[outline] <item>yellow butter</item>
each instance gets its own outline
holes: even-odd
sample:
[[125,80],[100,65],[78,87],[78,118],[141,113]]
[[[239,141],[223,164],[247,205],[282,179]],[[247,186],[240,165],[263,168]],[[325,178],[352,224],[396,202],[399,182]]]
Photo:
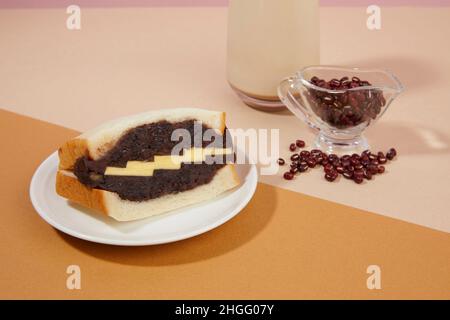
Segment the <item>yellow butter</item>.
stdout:
[[153,174],[154,169],[147,166],[136,166],[132,168],[126,167],[127,168],[107,167],[105,171],[105,175],[124,176],[152,176]]
[[180,169],[182,163],[196,163],[205,161],[207,156],[216,155],[224,155],[233,153],[231,148],[222,149],[210,148],[191,148],[183,150],[183,155],[179,156],[173,155],[155,156],[153,162],[139,161],[128,161],[125,168],[111,167],[107,167],[105,171],[105,175],[126,176],[152,176],[155,170],[176,170]]

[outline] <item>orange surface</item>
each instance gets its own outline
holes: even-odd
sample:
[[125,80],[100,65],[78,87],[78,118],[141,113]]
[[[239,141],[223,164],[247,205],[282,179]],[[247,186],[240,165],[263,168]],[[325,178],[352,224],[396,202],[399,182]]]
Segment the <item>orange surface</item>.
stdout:
[[[450,299],[450,234],[437,231],[260,183],[252,201],[238,216],[222,226],[205,234],[183,241],[170,244],[147,247],[117,247],[91,243],[62,234],[44,222],[33,209],[28,194],[30,179],[37,166],[64,141],[76,135],[75,131],[8,112],[0,110],[1,157],[0,178],[0,197],[2,220],[0,227],[0,298],[144,298],[148,299],[187,298],[285,298],[289,299],[310,298],[427,298]],[[382,274],[382,290],[367,290],[366,285],[366,267],[373,264],[380,265]],[[81,290],[66,290],[66,267],[72,263],[81,267]]]

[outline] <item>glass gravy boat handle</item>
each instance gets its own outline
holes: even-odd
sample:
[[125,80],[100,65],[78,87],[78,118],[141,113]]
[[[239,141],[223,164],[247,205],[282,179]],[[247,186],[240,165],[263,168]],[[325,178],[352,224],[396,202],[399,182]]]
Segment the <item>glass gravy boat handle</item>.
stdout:
[[319,125],[316,121],[314,116],[308,108],[304,100],[304,94],[306,89],[299,78],[295,75],[282,80],[278,88],[278,94],[280,99],[294,115],[298,118],[303,120],[310,126],[315,129],[321,130],[319,129]]

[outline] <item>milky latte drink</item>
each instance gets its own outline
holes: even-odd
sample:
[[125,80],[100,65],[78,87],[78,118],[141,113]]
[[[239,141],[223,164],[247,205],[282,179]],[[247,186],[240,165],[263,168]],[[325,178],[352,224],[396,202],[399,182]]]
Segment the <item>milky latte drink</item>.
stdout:
[[279,109],[282,105],[277,95],[277,88],[281,80],[306,66],[319,64],[319,23],[318,0],[230,0],[229,4],[228,21],[227,76],[229,83],[244,102],[251,106],[270,110]]

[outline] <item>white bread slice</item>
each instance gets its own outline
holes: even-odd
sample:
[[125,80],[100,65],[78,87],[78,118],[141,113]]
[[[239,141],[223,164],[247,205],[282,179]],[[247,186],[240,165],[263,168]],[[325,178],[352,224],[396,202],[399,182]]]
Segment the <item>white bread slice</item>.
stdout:
[[225,128],[225,113],[223,112],[194,108],[177,108],[173,109],[165,109],[137,114],[109,121],[93,129],[86,132],[64,144],[59,150],[59,159],[60,157],[59,169],[72,170],[75,162],[79,157],[88,156],[95,160],[99,158],[107,152],[117,141],[126,130],[145,124],[165,120],[169,122],[180,122],[185,120],[194,119],[200,121],[209,127],[217,130],[223,135]]
[[239,179],[233,165],[228,164],[217,171],[210,183],[199,186],[193,189],[178,193],[166,195],[158,198],[140,202],[131,201],[122,199],[115,193],[103,190],[90,188],[80,183],[76,177],[70,171],[59,170],[57,174],[56,190],[58,194],[74,202],[109,216],[119,221],[127,221],[145,218],[163,213],[183,207],[201,202],[215,197],[239,184]]
[[171,122],[177,122],[190,119],[202,121],[206,125],[223,133],[225,129],[225,114],[220,112],[188,108],[182,109],[169,109],[135,115],[108,122],[73,139],[64,144],[59,150],[60,163],[56,181],[56,190],[59,195],[81,205],[102,213],[120,221],[127,221],[139,219],[167,212],[181,207],[190,205],[210,199],[238,185],[240,181],[233,164],[228,164],[217,171],[211,182],[187,191],[171,194],[145,201],[131,201],[121,199],[116,193],[88,187],[81,183],[70,170],[78,158],[86,155],[96,160],[110,149],[127,130],[141,125],[164,120]]

